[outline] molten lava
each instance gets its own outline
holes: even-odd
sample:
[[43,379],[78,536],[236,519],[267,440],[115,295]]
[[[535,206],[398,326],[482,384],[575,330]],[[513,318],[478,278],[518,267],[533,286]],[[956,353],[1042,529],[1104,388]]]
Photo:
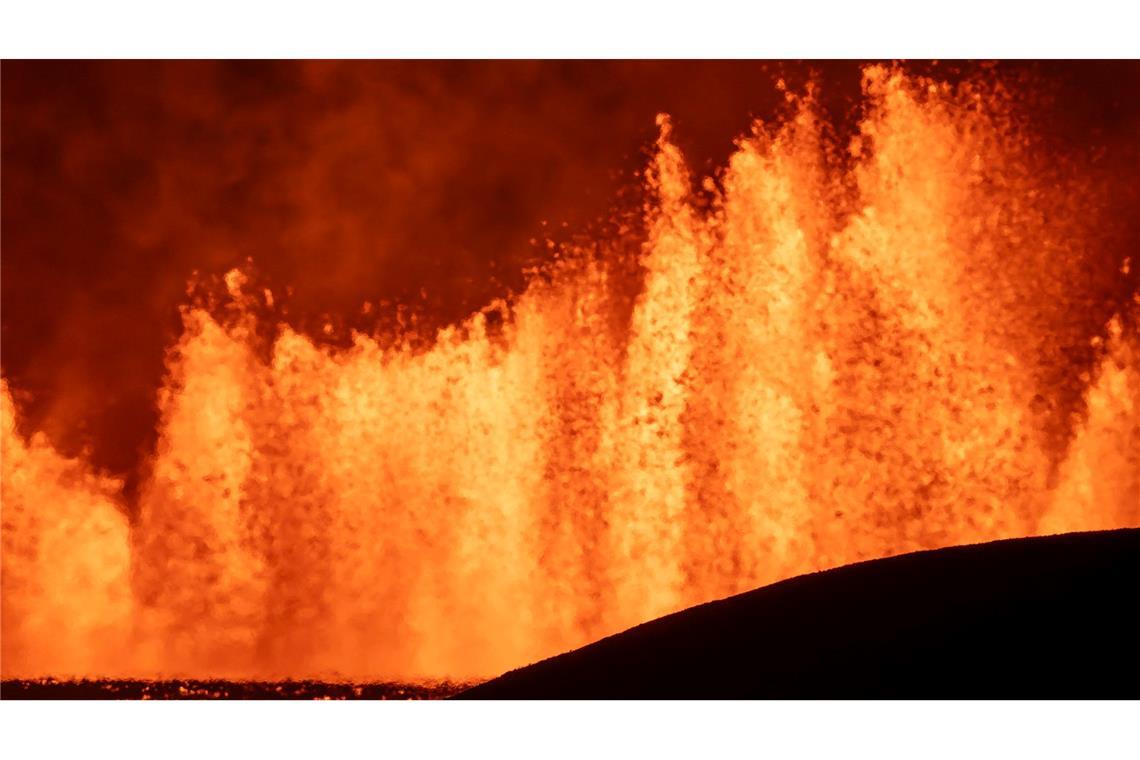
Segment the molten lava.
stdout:
[[[426,351],[393,336],[355,334],[349,349],[326,347],[282,324],[264,346],[273,297],[250,286],[249,272],[230,272],[220,302],[186,307],[183,336],[169,351],[158,447],[140,490],[137,519],[126,518],[119,485],[56,453],[42,438],[21,439],[7,385],[3,394],[3,675],[370,679],[486,676],[545,657],[674,610],[805,572],[916,549],[1043,533],[1140,525],[1140,298],[1111,313],[1097,312],[1078,285],[1086,257],[1097,250],[1095,182],[1049,165],[1000,89],[969,82],[953,86],[870,66],[865,77],[866,109],[857,138],[838,150],[809,93],[792,98],[782,122],[756,125],[717,180],[697,191],[665,117],[646,181],[651,195],[631,311],[615,240],[566,255],[511,302],[443,331]],[[1092,344],[1075,324],[1092,322]]]

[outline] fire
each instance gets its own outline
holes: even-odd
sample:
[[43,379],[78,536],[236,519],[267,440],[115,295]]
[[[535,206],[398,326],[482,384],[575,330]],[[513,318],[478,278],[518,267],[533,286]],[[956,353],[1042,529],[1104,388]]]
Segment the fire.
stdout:
[[61,458],[40,435],[25,443],[14,430],[14,410],[7,383],[0,383],[3,497],[2,570],[2,664],[4,677],[49,673],[75,674],[124,672],[121,643],[129,630],[133,606],[129,583],[130,555],[126,520],[115,504],[115,495],[121,484],[92,474],[81,463]]
[[[579,645],[658,615],[800,573],[917,549],[1033,534],[1140,524],[1140,370],[1136,330],[1140,300],[1105,318],[1087,350],[1095,360],[1088,370],[1062,359],[1074,342],[1071,314],[1088,308],[1066,288],[1096,241],[1091,182],[1054,183],[1001,90],[969,82],[952,87],[879,66],[865,72],[866,109],[859,134],[844,151],[834,146],[810,91],[789,99],[788,117],[742,138],[724,173],[697,193],[665,116],[646,181],[651,195],[632,311],[610,248],[571,252],[522,294],[441,332],[424,351],[395,336],[355,334],[349,349],[331,349],[281,324],[267,350],[262,336],[275,304],[236,270],[226,275],[224,305],[185,307],[183,335],[169,353],[158,445],[139,496],[137,519],[127,520],[117,484],[15,432],[15,410],[6,385],[3,396],[3,676],[98,675],[353,679],[487,676]],[[1065,391],[1082,371],[1083,396],[1067,406]]]

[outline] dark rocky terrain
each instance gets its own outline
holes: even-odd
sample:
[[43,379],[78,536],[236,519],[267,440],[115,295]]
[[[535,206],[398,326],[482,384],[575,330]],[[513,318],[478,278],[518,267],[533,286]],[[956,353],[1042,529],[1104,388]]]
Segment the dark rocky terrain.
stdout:
[[37,679],[33,680],[7,680],[0,683],[0,699],[121,699],[125,700],[170,699],[243,699],[269,700],[290,699],[358,699],[393,700],[438,699],[453,695],[469,685],[446,682],[430,683],[405,683],[393,682],[360,684],[314,681],[235,681],[213,680],[74,680]]
[[560,698],[1135,698],[1140,695],[1140,629],[1136,612],[1140,589],[1140,529],[1121,530],[1010,540],[903,555],[802,576],[654,620],[582,648],[509,673],[464,692],[459,698],[511,699]]

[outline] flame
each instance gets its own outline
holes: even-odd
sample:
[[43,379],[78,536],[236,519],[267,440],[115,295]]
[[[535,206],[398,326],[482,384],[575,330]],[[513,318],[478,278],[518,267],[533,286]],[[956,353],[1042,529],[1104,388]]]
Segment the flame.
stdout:
[[807,571],[913,550],[1013,536],[1140,524],[1140,382],[1134,314],[1112,314],[1091,347],[1100,362],[1085,372],[1083,401],[1065,415],[1060,378],[1083,371],[1062,361],[1072,310],[1084,308],[1065,286],[1095,241],[1078,199],[1048,179],[1001,91],[970,82],[953,87],[875,65],[865,70],[866,107],[859,134],[845,153],[835,148],[809,89],[779,123],[755,125],[701,203],[665,116],[646,181],[650,195],[637,292],[629,312],[622,273],[611,257],[580,250],[513,299],[442,331],[425,351],[401,340],[355,333],[347,349],[331,349],[282,324],[266,355],[259,331],[271,294],[258,301],[244,271],[225,275],[226,309],[188,306],[181,338],[169,353],[158,446],[140,494],[137,518],[128,524],[114,483],[15,433],[14,406],[4,386],[3,675],[93,675],[370,678],[479,677],[554,654],[664,613]]

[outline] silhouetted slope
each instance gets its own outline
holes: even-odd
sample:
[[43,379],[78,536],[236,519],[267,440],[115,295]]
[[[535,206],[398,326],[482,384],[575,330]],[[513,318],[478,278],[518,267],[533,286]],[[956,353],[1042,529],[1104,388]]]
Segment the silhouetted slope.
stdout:
[[1140,592],[1140,528],[1004,541],[924,552],[871,561],[795,578],[663,617],[569,653],[509,673],[462,693],[459,698],[606,698],[1123,697],[1140,697],[1140,638],[1135,620]]

